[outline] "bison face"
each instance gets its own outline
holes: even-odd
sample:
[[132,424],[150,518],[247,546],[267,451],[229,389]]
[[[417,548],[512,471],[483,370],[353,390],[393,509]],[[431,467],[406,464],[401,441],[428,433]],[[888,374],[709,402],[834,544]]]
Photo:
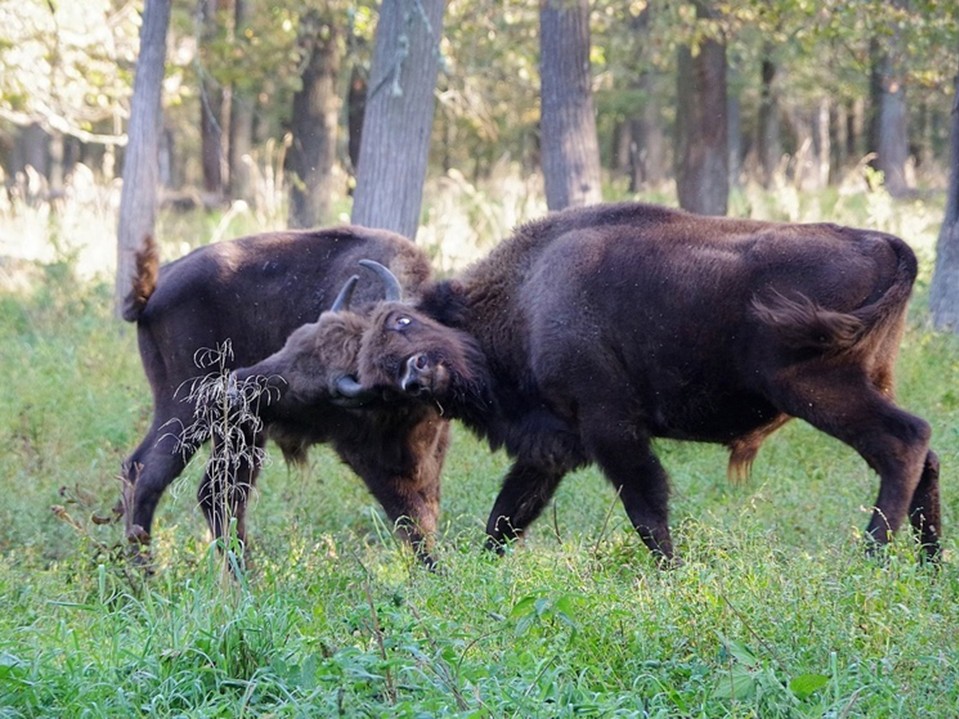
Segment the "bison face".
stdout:
[[370,327],[363,339],[359,364],[360,377],[364,386],[386,386],[410,396],[443,399],[450,391],[456,374],[468,374],[469,370],[461,348],[461,332],[447,327],[403,304],[394,302],[382,305],[371,316]]
[[[288,408],[317,405],[326,402],[339,400],[350,389],[357,371],[361,338],[368,326],[368,320],[351,311],[323,312],[317,322],[303,325],[292,333],[281,350],[252,366],[238,369],[233,374],[234,386],[238,388],[250,387],[268,389],[277,395],[281,407],[286,404]],[[352,397],[341,404],[362,404],[365,397]]]

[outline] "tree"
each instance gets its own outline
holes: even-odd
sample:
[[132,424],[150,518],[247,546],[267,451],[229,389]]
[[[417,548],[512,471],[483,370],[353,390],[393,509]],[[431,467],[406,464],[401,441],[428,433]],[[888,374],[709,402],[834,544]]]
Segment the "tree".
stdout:
[[555,210],[602,201],[598,143],[591,85],[590,61],[589,0],[544,0],[540,7],[541,158],[548,209]]
[[873,40],[871,46],[872,66],[870,81],[872,106],[869,136],[870,150],[876,153],[875,167],[883,172],[885,188],[894,196],[904,195],[909,189],[905,171],[908,154],[907,110],[905,98],[905,79],[897,56],[898,34]]
[[365,109],[352,216],[352,223],[392,230],[411,238],[415,236],[419,221],[435,103],[434,92],[440,56],[440,44],[445,0],[382,0],[376,33],[372,69]]
[[[231,83],[230,118],[228,152],[228,168],[229,188],[231,197],[246,200],[252,199],[251,174],[247,161],[253,145],[254,95],[248,77],[234,78]],[[234,0],[234,42],[242,50],[241,57],[249,55],[249,35],[253,35],[250,22],[249,0]]]
[[117,313],[130,288],[135,266],[135,253],[147,236],[152,234],[155,226],[159,165],[158,158],[162,115],[161,96],[166,54],[166,38],[171,9],[171,0],[145,0],[128,131],[129,138],[123,168],[123,181],[119,211],[117,269],[114,303]]
[[218,44],[217,40],[222,31],[221,16],[226,11],[225,0],[202,0],[200,6],[202,27],[201,38],[201,54],[205,57],[200,80],[201,160],[204,190],[214,199],[220,196],[223,190],[223,118],[224,98],[223,87],[213,75],[211,57],[214,53],[213,47]]
[[306,13],[301,20],[301,43],[304,59],[301,87],[294,96],[291,122],[293,141],[288,158],[293,172],[290,213],[290,226],[305,228],[318,224],[329,210],[333,167],[336,157],[337,121],[340,103],[336,88],[341,61],[340,40],[336,21],[314,10]]
[[930,290],[930,306],[934,324],[937,328],[959,333],[959,72],[954,81],[955,91],[951,116],[950,171],[946,202],[946,212],[937,242],[935,267]]
[[[727,211],[729,187],[727,137],[726,48],[719,38],[720,32],[714,25],[709,33],[679,49],[677,76],[676,158],[676,176],[679,204],[684,209],[701,214],[724,215]],[[715,19],[716,13],[703,0],[695,3],[697,19],[707,21]]]

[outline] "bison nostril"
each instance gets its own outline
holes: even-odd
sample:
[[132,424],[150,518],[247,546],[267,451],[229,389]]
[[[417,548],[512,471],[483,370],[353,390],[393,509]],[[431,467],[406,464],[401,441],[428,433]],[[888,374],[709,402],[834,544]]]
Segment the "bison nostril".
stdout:
[[412,357],[411,360],[414,368],[420,371],[427,369],[429,364],[429,360],[425,354],[419,354]]

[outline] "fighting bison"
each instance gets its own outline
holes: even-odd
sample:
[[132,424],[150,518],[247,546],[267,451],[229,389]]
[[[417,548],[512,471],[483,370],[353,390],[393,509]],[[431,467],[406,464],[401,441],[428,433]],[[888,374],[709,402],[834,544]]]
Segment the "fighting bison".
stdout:
[[[184,429],[196,427],[197,403],[186,401],[188,388],[202,372],[195,363],[198,355],[231,342],[233,356],[224,369],[238,368],[223,386],[227,406],[258,388],[264,391],[251,406],[262,427],[248,423],[240,428],[254,449],[262,450],[268,436],[276,441],[288,459],[303,459],[309,445],[327,441],[362,479],[393,522],[403,519],[403,532],[426,563],[431,565],[428,543],[438,515],[439,477],[447,446],[448,424],[434,407],[402,397],[367,397],[362,412],[340,394],[356,372],[359,337],[369,324],[361,310],[383,296],[379,283],[350,280],[330,313],[337,291],[350,277],[361,258],[373,257],[399,275],[404,291],[414,293],[430,276],[428,259],[411,242],[391,233],[356,227],[271,233],[205,246],[160,268],[155,243],[149,241],[137,257],[137,273],[122,313],[125,319],[136,322],[141,359],[153,392],[154,412],[149,431],[122,467],[127,538],[138,546],[149,543],[154,510],[165,488],[179,475],[199,444],[183,441]],[[255,451],[241,454],[228,479],[209,462],[197,497],[214,537],[223,537],[227,516],[235,517],[238,537],[243,541],[246,501],[259,469]],[[349,310],[350,295],[358,311]]]
[[674,556],[667,520],[668,476],[649,445],[653,437],[721,443],[730,449],[729,475],[745,475],[763,439],[796,416],[853,447],[880,476],[880,490],[867,531],[870,544],[883,545],[908,516],[928,556],[936,557],[939,545],[938,461],[929,447],[930,425],[892,403],[893,367],[917,266],[913,251],[900,239],[882,233],[823,224],[786,224],[704,217],[645,204],[616,204],[563,211],[526,225],[458,277],[428,285],[415,303],[400,301],[401,288],[382,270],[389,298],[375,309],[363,340],[357,398],[386,386],[437,404],[514,458],[487,522],[488,544],[495,549],[521,534],[546,505],[566,472],[595,461],[616,489],[630,519],[647,546],[665,562]]

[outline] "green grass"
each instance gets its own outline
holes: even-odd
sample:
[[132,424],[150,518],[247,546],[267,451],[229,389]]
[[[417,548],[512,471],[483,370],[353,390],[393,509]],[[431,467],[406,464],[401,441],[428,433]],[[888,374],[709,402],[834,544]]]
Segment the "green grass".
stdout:
[[864,559],[859,539],[878,481],[850,449],[798,422],[786,426],[763,446],[748,485],[732,486],[725,479],[726,452],[716,447],[662,441],[658,450],[673,479],[672,523],[683,566],[660,572],[630,527],[611,489],[594,469],[569,476],[525,543],[500,560],[482,552],[483,526],[507,462],[457,426],[445,476],[438,574],[426,573],[393,538],[371,496],[327,448],[316,448],[306,471],[288,470],[272,450],[249,513],[254,567],[239,583],[225,578],[194,498],[202,463],[196,460],[165,495],[155,525],[156,576],[146,579],[125,561],[121,524],[95,525],[92,516],[108,516],[119,494],[118,467],[149,421],[149,396],[130,329],[109,318],[110,288],[72,282],[69,265],[52,265],[31,295],[0,296],[0,475],[0,717],[869,717],[942,717],[959,715],[959,570],[954,527],[959,511],[952,477],[959,462],[959,340],[927,331],[921,287],[900,360],[899,393],[903,405],[930,420],[943,467],[945,560],[939,572],[917,564],[911,538],[902,532],[884,562]]

